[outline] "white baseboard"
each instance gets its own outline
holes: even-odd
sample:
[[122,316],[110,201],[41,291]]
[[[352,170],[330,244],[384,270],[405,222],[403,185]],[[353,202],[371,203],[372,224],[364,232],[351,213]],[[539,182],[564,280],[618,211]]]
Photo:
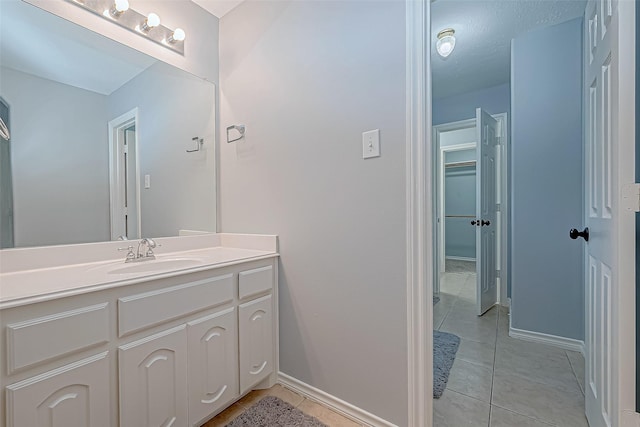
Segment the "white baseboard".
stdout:
[[557,347],[563,349],[582,353],[584,356],[584,341],[568,338],[542,333],[513,328],[510,323],[509,330],[509,337],[520,339],[527,341],[539,343]]
[[356,422],[365,424],[374,427],[398,427],[393,424],[379,417],[340,399],[301,381],[279,371],[278,376],[278,382],[296,392],[306,397],[332,409],[334,411]]
[[452,260],[464,261],[468,261],[475,262],[476,260],[476,258],[467,257],[451,256],[446,256],[445,259]]

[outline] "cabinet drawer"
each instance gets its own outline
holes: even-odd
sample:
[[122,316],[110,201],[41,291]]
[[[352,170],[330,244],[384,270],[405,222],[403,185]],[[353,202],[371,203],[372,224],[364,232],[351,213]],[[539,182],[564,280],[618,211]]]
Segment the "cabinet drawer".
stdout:
[[109,341],[109,322],[108,303],[103,303],[47,316],[7,325],[7,353],[8,373],[11,374],[17,370],[37,364],[72,352],[77,351],[101,344]]
[[265,267],[239,272],[239,299],[245,299],[268,291],[273,288],[273,266],[267,266]]
[[221,276],[144,293],[118,299],[119,336],[123,336],[136,331],[212,307],[233,301],[233,274]]

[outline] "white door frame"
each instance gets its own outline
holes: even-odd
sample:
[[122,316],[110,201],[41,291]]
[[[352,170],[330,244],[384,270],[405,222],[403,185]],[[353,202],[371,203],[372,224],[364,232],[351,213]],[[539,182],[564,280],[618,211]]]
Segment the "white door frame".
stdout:
[[[506,307],[508,301],[507,292],[507,263],[508,217],[507,212],[508,206],[507,175],[509,156],[509,141],[507,125],[508,119],[507,112],[492,115],[499,123],[500,150],[497,151],[497,191],[500,208],[498,215],[497,243],[499,272],[498,281],[498,302]],[[440,147],[440,134],[445,132],[471,128],[476,126],[476,118],[464,120],[433,126],[432,140],[437,150],[437,168],[436,175],[438,192],[437,196],[436,213],[441,220],[437,225],[437,233],[436,240],[438,248],[436,253],[437,257],[434,263],[438,268],[434,277],[434,292],[440,293],[439,273],[444,272],[445,252],[445,242],[444,209],[444,153],[448,151],[455,151],[456,146],[460,150],[477,147],[475,143],[460,144],[444,147]]]
[[124,199],[124,194],[121,190],[123,187],[123,171],[118,160],[122,155],[120,143],[124,137],[124,130],[135,123],[135,159],[136,169],[135,173],[136,189],[136,208],[137,213],[136,217],[138,234],[137,238],[139,238],[141,233],[141,206],[140,195],[139,134],[139,118],[138,109],[137,107],[110,121],[108,125],[109,137],[109,150],[110,216],[110,231],[112,240],[116,240],[123,232],[124,226],[121,215],[122,209],[125,204]]
[[433,155],[431,135],[430,8],[428,1],[405,0],[406,11],[406,208],[407,308],[408,403],[407,425],[413,427],[432,427],[433,397],[433,280],[434,275],[433,260],[433,207],[432,194],[433,172],[430,168],[433,164]]
[[[620,209],[623,213],[616,231],[619,240],[618,255],[618,276],[617,281],[620,291],[617,296],[618,312],[612,333],[618,346],[619,362],[617,366],[618,388],[614,394],[614,403],[620,417],[622,427],[640,427],[640,415],[636,410],[636,340],[636,277],[637,273],[636,268],[635,214],[632,209]],[[640,7],[637,2],[619,1],[618,4],[620,16],[619,63],[618,62],[620,91],[619,96],[619,114],[618,141],[628,141],[633,152],[624,152],[618,150],[618,164],[625,168],[618,171],[621,180],[617,195],[619,206],[625,206],[624,188],[628,185],[632,186],[635,181],[635,139],[638,126],[635,120],[636,82],[636,34],[637,28],[635,8]]]

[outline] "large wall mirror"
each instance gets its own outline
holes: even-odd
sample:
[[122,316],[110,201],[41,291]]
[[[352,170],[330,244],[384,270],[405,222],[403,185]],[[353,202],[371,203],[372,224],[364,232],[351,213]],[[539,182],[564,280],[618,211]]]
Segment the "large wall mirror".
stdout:
[[215,88],[213,84],[19,0],[2,0],[1,6],[0,61],[0,115],[9,133],[9,139],[0,136],[0,237],[2,248],[107,241],[124,236],[128,238],[174,236],[182,230],[215,231],[216,218],[215,145]]

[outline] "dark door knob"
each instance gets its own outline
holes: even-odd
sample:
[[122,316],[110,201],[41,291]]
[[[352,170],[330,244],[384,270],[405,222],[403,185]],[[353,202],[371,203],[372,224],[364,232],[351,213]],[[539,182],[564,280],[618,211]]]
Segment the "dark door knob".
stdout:
[[471,223],[471,225],[476,225],[476,220],[472,220]]
[[481,220],[481,226],[486,226],[484,225],[489,226],[491,224],[489,220]]
[[569,234],[570,238],[575,240],[579,237],[582,237],[585,241],[589,242],[589,229],[587,226],[583,231],[579,231],[575,228],[570,230]]

